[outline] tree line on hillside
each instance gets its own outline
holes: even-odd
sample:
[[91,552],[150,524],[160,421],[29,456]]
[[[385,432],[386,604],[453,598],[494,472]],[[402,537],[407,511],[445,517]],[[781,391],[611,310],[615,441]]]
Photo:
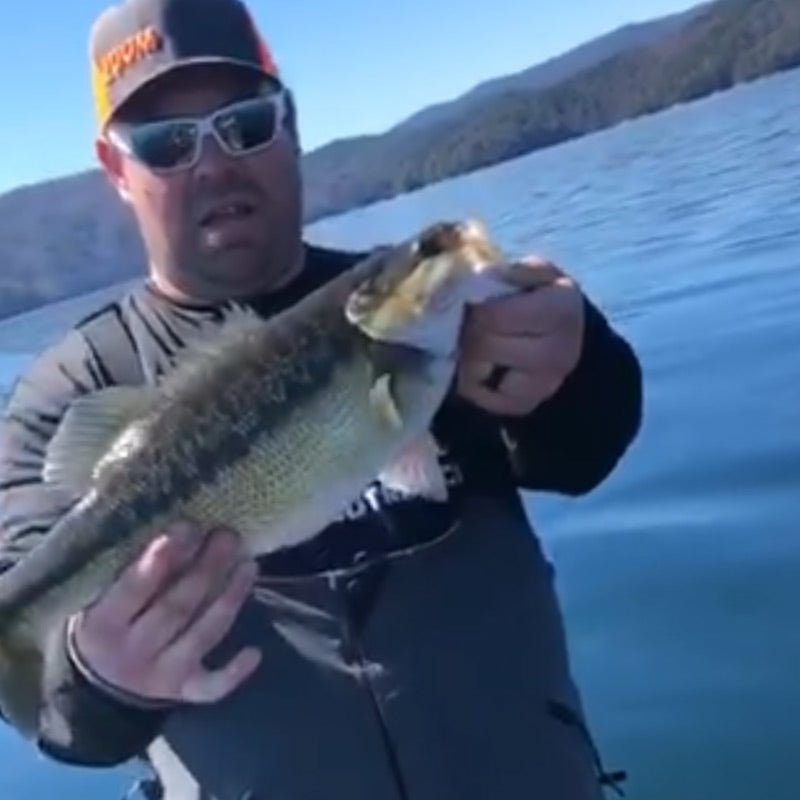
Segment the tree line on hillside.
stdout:
[[[681,102],[693,100],[741,82],[800,65],[800,0],[721,0],[692,16],[688,24],[637,50],[629,49],[556,84],[492,95],[457,119],[452,115],[439,122],[410,130],[401,126],[385,134],[338,141],[313,152],[304,159],[308,221],[339,213],[531,152]],[[114,196],[107,181],[96,171],[16,190],[0,197],[0,317],[141,275],[145,262],[141,241],[129,212]]]
[[623,121],[705,96],[766,75],[800,66],[800,0],[722,0],[676,33],[646,47],[611,58],[559,84],[543,90],[509,92],[484,103],[479,110],[412,135],[392,133],[337,143],[307,156],[305,167],[309,221],[382,200],[617,124]]

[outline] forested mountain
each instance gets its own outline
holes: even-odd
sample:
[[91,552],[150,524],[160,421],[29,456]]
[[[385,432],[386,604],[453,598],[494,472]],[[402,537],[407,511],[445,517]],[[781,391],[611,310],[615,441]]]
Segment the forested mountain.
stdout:
[[[800,0],[719,0],[684,14],[609,34],[555,60],[505,79],[489,81],[446,107],[425,110],[383,134],[336,141],[304,156],[308,221],[336,214],[617,124],[621,121],[723,90],[741,82],[800,65]],[[128,279],[142,270],[142,250],[130,220],[98,173],[93,171],[13,191],[0,197],[0,316]]]
[[490,79],[479,84],[458,98],[426,107],[397,125],[393,130],[404,133],[447,120],[480,108],[480,104],[510,91],[529,91],[546,88],[569,78],[581,71],[612,57],[655,42],[662,37],[678,30],[702,12],[710,4],[705,2],[688,10],[645,22],[628,24],[599,37],[586,42],[564,53],[516,73]]
[[618,54],[544,89],[515,89],[491,96],[476,108],[417,130],[413,135],[404,134],[402,126],[382,136],[341,141],[308,154],[305,164],[309,218],[314,219],[380,200],[614,125],[624,120],[698,98],[748,80],[800,65],[800,0],[721,0],[704,8],[687,23],[644,46]]

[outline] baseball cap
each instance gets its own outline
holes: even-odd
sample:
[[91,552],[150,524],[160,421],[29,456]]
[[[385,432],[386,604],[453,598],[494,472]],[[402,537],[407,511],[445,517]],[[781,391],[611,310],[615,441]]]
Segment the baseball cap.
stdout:
[[92,93],[97,127],[102,130],[112,115],[138,91],[153,80],[176,68],[191,64],[225,63],[249,68],[278,81],[279,73],[266,42],[260,35],[248,10],[241,0],[123,0],[118,4],[107,8],[96,20],[91,30],[89,43]]

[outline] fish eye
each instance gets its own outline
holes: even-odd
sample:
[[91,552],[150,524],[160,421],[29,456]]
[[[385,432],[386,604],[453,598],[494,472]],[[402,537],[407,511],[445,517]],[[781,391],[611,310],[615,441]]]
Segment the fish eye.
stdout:
[[417,242],[417,250],[420,258],[434,258],[458,246],[462,233],[462,227],[457,223],[443,222],[431,226],[421,234]]

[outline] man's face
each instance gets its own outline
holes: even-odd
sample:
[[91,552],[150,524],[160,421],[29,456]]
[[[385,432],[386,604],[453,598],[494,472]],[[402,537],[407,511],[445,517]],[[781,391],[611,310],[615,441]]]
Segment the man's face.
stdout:
[[[298,148],[290,130],[279,117],[279,105],[270,105],[277,93],[253,74],[217,65],[185,68],[159,79],[140,93],[124,111],[117,129],[124,147],[100,145],[100,157],[119,192],[136,215],[157,284],[172,292],[191,299],[218,300],[242,296],[278,287],[296,272],[302,260],[302,206]],[[213,122],[225,141],[236,149],[246,142],[263,141],[276,117],[276,132],[269,145],[232,155],[206,130],[195,152],[191,126],[175,127],[175,117],[200,119],[220,110],[226,112]],[[164,171],[157,164],[175,163],[181,155],[181,167]],[[251,106],[230,106],[248,100]]]

